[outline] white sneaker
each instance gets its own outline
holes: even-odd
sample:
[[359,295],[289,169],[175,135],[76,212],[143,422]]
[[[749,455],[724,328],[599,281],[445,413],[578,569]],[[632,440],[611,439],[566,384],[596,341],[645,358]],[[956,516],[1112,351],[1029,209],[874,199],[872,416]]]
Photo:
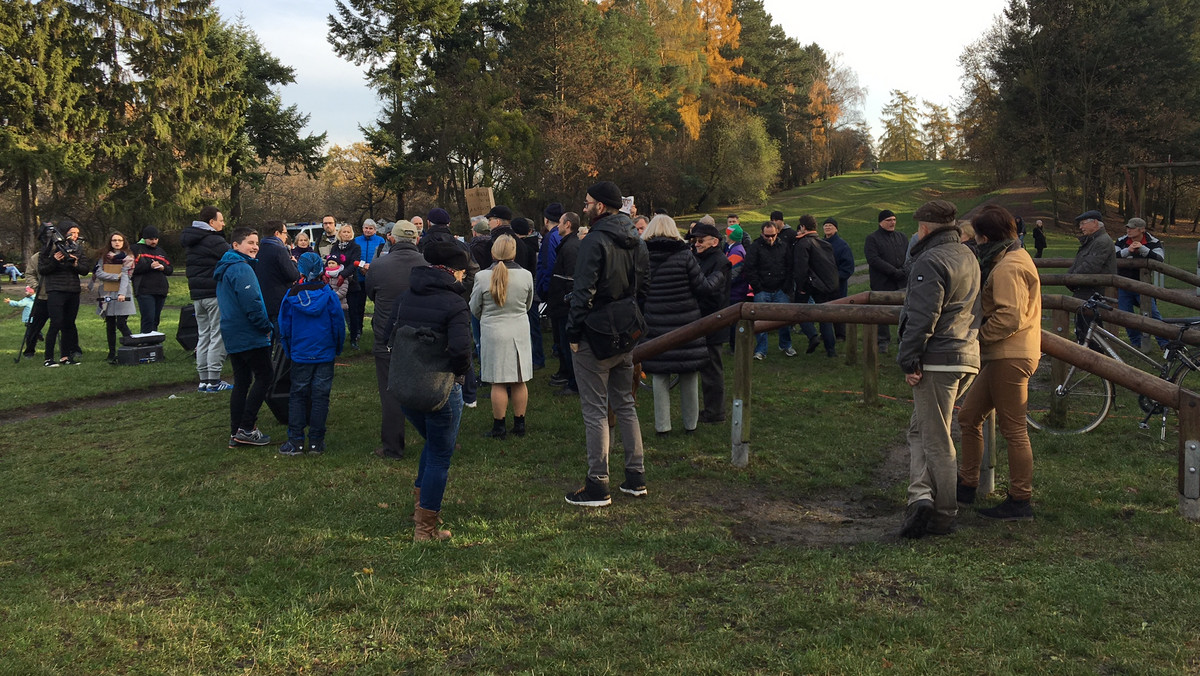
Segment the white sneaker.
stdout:
[[468,408],[473,409],[477,407],[477,401],[473,401],[471,402],[464,402],[464,407]]

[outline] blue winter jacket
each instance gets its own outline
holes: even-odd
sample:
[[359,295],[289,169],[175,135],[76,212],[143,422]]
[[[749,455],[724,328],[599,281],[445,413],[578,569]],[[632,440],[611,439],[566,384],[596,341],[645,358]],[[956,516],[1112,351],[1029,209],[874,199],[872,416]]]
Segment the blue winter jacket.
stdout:
[[322,363],[331,362],[341,353],[345,334],[345,324],[339,298],[327,284],[319,280],[293,285],[284,296],[279,313],[279,327],[282,344],[291,360],[298,363]]
[[[378,234],[368,237],[361,235],[357,236],[353,241],[358,244],[361,251],[361,263],[368,264],[372,263],[380,246],[386,244],[386,240]],[[365,276],[360,267],[357,273],[357,278],[360,284],[365,281]]]
[[545,300],[549,298],[549,288],[556,259],[558,246],[563,240],[556,225],[547,234],[542,240],[541,247],[537,260],[536,281],[535,290],[539,298]]
[[237,353],[270,346],[272,327],[263,299],[260,287],[252,266],[256,263],[255,259],[231,249],[225,252],[216,265],[213,275],[217,282],[217,296],[220,313],[220,329],[227,353]]

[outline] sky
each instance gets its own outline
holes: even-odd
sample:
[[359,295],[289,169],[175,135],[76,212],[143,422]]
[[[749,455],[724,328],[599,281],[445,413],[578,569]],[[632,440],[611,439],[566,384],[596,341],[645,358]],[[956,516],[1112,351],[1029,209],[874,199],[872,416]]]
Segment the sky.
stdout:
[[[805,44],[816,42],[830,55],[836,56],[839,64],[854,71],[867,93],[863,113],[877,140],[880,132],[882,112],[893,89],[903,90],[920,99],[948,107],[961,91],[958,58],[964,47],[987,31],[1008,0],[843,0],[839,1],[763,0],[767,10],[788,35]],[[363,69],[335,56],[327,40],[327,17],[334,9],[334,0],[216,0],[215,4],[222,15],[232,21],[241,15],[269,52],[294,69],[297,82],[280,90],[285,102],[310,115],[309,132],[326,132],[329,144],[347,145],[363,138],[358,126],[370,124],[378,114],[379,102],[363,79]]]

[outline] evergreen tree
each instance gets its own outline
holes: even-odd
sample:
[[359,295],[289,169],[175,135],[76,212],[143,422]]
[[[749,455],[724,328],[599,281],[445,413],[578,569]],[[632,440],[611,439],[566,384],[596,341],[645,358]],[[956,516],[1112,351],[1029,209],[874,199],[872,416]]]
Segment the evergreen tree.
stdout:
[[925,141],[924,152],[925,159],[932,160],[952,160],[958,158],[957,145],[957,132],[953,121],[950,116],[948,108],[927,101],[923,101],[926,110],[923,115],[922,134]]
[[884,128],[884,133],[881,139],[879,156],[882,161],[909,160],[921,159],[924,155],[924,142],[921,135],[921,128],[915,100],[909,93],[893,89],[890,93],[891,99],[885,110],[885,116],[882,120]]

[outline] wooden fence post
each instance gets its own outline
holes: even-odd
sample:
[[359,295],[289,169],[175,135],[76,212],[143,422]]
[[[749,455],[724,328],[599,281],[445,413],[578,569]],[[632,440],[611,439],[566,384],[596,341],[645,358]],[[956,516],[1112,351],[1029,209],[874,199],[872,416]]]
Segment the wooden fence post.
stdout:
[[[1071,314],[1065,310],[1057,309],[1052,312],[1052,326],[1051,330],[1054,334],[1069,340],[1074,340],[1074,327]],[[1052,397],[1050,405],[1049,418],[1055,424],[1060,425],[1064,424],[1068,411],[1066,398]],[[1070,365],[1054,357],[1052,361],[1052,375],[1053,383],[1064,383]]]
[[753,329],[753,320],[740,320],[736,326],[734,369],[734,388],[731,415],[731,462],[736,467],[744,467],[748,465],[749,457],[750,423],[751,413],[750,409],[753,356],[755,347],[755,335]]
[[878,386],[878,341],[876,326],[869,324],[862,324],[861,329],[864,358],[863,377],[863,393],[864,403],[870,405],[877,405],[879,391]]
[[859,324],[849,323],[845,325],[846,332],[845,343],[844,347],[846,352],[845,364],[849,366],[853,366],[857,363],[858,357],[857,353],[858,347],[857,343],[859,331]]

